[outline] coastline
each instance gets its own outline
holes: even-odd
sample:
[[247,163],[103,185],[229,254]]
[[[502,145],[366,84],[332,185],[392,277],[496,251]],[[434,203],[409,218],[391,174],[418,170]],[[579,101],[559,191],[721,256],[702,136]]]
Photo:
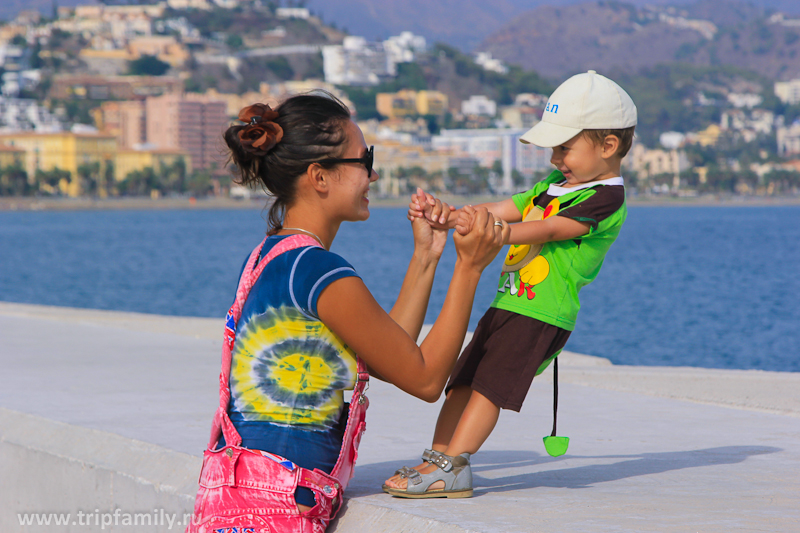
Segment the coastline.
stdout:
[[[152,199],[145,197],[89,198],[0,197],[0,212],[25,211],[82,211],[105,210],[160,210],[183,209],[256,209],[265,207],[268,198],[260,197],[245,199],[236,199],[221,197],[200,198],[184,197]],[[628,205],[632,207],[742,207],[793,206],[800,205],[800,196],[769,197],[758,196],[704,195],[687,197],[634,196],[628,198]],[[506,196],[466,196],[442,195],[443,200],[456,206],[495,201]],[[371,200],[372,206],[377,208],[398,207],[407,207],[407,198],[376,198]]]

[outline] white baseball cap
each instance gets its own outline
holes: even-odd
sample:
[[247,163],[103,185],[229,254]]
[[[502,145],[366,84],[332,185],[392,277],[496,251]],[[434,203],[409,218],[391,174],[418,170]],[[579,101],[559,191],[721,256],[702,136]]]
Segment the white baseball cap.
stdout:
[[573,76],[560,85],[551,95],[544,110],[542,120],[521,137],[519,141],[543,147],[553,147],[563,144],[586,129],[622,129],[637,125],[637,109],[631,98],[616,82],[596,73],[593,69],[587,72]]

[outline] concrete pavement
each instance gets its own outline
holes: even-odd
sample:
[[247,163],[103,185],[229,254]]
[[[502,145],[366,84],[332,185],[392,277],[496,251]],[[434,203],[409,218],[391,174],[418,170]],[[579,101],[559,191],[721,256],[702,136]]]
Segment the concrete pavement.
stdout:
[[[417,464],[419,454],[428,444],[439,407],[411,398],[388,384],[373,381],[369,390],[371,405],[355,477],[348,491],[347,509],[330,531],[482,531],[698,531],[800,531],[800,373],[615,366],[603,359],[564,353],[560,367],[559,434],[571,437],[569,453],[559,458],[547,457],[541,441],[552,425],[552,385],[548,374],[537,378],[521,413],[504,412],[493,435],[473,460],[476,493],[473,499],[409,501],[392,498],[380,491],[380,483],[399,466]],[[0,530],[42,530],[16,524],[16,512],[127,508],[138,505],[189,509],[215,403],[222,320],[194,319],[0,303],[0,359],[3,370],[0,392],[0,476],[27,485],[0,495]],[[78,477],[96,473],[78,495],[70,489],[73,480],[59,471]],[[22,468],[26,461],[51,465],[37,477]],[[92,526],[70,526],[62,531],[89,531]],[[147,486],[144,496],[125,483]]]

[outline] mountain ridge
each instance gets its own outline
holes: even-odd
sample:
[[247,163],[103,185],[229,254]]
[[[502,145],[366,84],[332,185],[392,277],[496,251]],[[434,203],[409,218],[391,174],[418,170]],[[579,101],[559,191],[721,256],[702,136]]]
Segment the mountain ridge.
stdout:
[[562,7],[543,6],[522,14],[486,38],[476,49],[492,53],[494,57],[553,78],[559,78],[588,69],[601,71],[618,70],[633,72],[659,64],[681,62],[699,66],[731,65],[747,69],[773,79],[787,79],[800,77],[800,26],[785,25],[784,21],[772,19],[769,11],[732,0],[703,0],[682,10],[666,10],[662,8],[640,8],[628,3],[595,1]]
[[[371,0],[338,0],[334,3],[324,0],[307,0],[307,6],[321,16],[327,22],[332,22],[356,35],[361,35],[370,39],[384,39],[405,30],[410,30],[425,37],[429,42],[443,42],[468,52],[472,51],[488,36],[502,27],[513,18],[533,9],[544,6],[565,7],[579,3],[585,0],[495,0],[489,3],[484,0],[382,0],[378,3]],[[790,15],[800,15],[800,0],[760,0],[753,2],[742,0],[742,4],[749,4],[761,9],[782,11]],[[624,2],[640,8],[646,5],[673,6],[683,9],[695,4],[697,0],[627,0]]]

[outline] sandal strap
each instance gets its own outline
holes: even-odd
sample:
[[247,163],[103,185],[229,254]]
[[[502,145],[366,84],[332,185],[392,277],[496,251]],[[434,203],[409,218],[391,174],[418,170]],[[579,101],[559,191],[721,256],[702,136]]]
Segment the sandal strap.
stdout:
[[416,486],[422,483],[422,476],[417,470],[411,469],[412,470],[406,477],[408,478],[408,482]]
[[402,468],[396,471],[395,475],[398,475],[402,478],[406,478],[410,476],[412,472],[416,472],[416,470],[410,467],[404,466]]
[[444,454],[438,452],[432,451],[431,456],[430,463],[434,464],[438,467],[445,472],[451,471],[453,467],[453,458]]
[[423,462],[431,462],[433,458],[434,454],[435,454],[439,453],[431,449],[425,449],[422,454],[421,458]]

